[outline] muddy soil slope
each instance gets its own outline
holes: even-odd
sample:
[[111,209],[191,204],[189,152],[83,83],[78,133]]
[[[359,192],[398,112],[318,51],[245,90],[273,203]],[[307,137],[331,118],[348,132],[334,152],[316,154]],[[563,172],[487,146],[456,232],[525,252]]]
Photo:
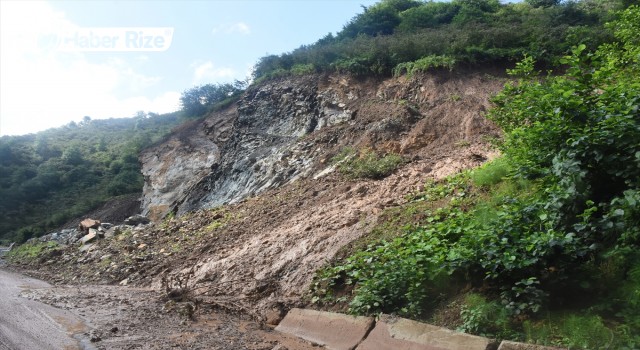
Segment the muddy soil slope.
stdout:
[[[500,133],[484,116],[491,95],[500,90],[506,79],[496,71],[472,72],[436,72],[420,76],[361,81],[342,76],[310,76],[274,81],[249,89],[237,107],[195,123],[142,155],[147,183],[142,203],[156,222],[98,242],[88,249],[69,247],[42,259],[38,274],[61,283],[116,283],[149,286],[162,291],[185,291],[221,307],[243,311],[263,319],[283,309],[300,303],[317,269],[331,261],[342,247],[368,234],[384,209],[401,204],[407,195],[420,189],[428,179],[440,178],[480,164],[496,154],[488,142]],[[381,180],[349,179],[335,169],[332,158],[347,147],[359,151],[367,149],[383,154],[394,153],[401,155],[405,162],[391,175]],[[175,218],[162,218],[172,211],[178,214]]]

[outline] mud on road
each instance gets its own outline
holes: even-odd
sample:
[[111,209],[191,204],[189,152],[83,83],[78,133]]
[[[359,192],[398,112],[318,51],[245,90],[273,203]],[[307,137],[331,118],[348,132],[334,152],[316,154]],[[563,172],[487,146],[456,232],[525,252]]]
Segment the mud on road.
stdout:
[[149,289],[118,286],[55,286],[0,268],[0,350],[55,349],[247,349],[256,350],[287,349],[319,349],[304,341],[276,332],[268,326],[255,322],[248,318],[190,302],[174,302]]
[[94,349],[81,334],[88,328],[83,319],[71,312],[50,306],[40,302],[22,297],[23,293],[27,293],[31,291],[50,287],[47,283],[0,269],[0,350],[30,349]]

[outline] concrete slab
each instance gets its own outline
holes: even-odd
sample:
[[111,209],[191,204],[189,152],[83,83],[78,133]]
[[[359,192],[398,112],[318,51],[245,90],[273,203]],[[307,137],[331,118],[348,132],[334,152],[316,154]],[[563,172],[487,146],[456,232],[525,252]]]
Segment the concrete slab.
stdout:
[[367,333],[373,326],[374,322],[373,318],[369,317],[355,316],[312,310],[294,308],[288,312],[286,316],[274,330],[294,335],[332,350],[352,350],[360,343]]
[[495,345],[493,341],[489,339],[477,336],[452,331],[452,330],[410,320],[383,315],[377,323],[375,327],[366,338],[357,348],[357,350],[486,350],[495,349]]
[[539,345],[522,343],[510,341],[502,341],[498,349],[499,350],[563,350],[568,348],[563,348],[543,346]]

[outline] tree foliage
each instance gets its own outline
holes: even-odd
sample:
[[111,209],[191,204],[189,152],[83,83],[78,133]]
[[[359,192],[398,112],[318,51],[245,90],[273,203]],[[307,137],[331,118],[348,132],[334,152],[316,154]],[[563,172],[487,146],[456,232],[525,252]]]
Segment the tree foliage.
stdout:
[[230,103],[236,100],[244,90],[246,83],[237,80],[232,84],[228,83],[222,84],[208,84],[194,87],[183,92],[180,98],[183,112],[190,117],[203,115],[209,111],[225,107]]
[[0,138],[0,239],[22,241],[32,237],[37,237],[100,204],[112,196],[139,193],[144,185],[137,156],[141,150],[159,139],[181,120],[174,114],[161,115],[139,113],[135,118],[96,120],[86,117],[79,123],[70,123],[63,127],[23,136],[4,136]]

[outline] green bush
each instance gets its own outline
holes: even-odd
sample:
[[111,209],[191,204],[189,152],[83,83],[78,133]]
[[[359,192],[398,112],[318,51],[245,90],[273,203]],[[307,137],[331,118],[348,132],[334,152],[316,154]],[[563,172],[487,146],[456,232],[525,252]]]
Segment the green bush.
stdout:
[[[138,155],[141,150],[156,142],[180,121],[177,113],[161,115],[139,113],[135,118],[92,120],[88,116],[82,122],[23,136],[8,136],[0,138],[0,155],[3,159],[0,169],[0,237],[21,242],[33,237],[38,237],[49,231],[57,228],[71,218],[82,215],[85,211],[103,203],[112,194],[128,194],[141,192],[143,183]],[[86,198],[91,198],[91,205],[86,205]]]

